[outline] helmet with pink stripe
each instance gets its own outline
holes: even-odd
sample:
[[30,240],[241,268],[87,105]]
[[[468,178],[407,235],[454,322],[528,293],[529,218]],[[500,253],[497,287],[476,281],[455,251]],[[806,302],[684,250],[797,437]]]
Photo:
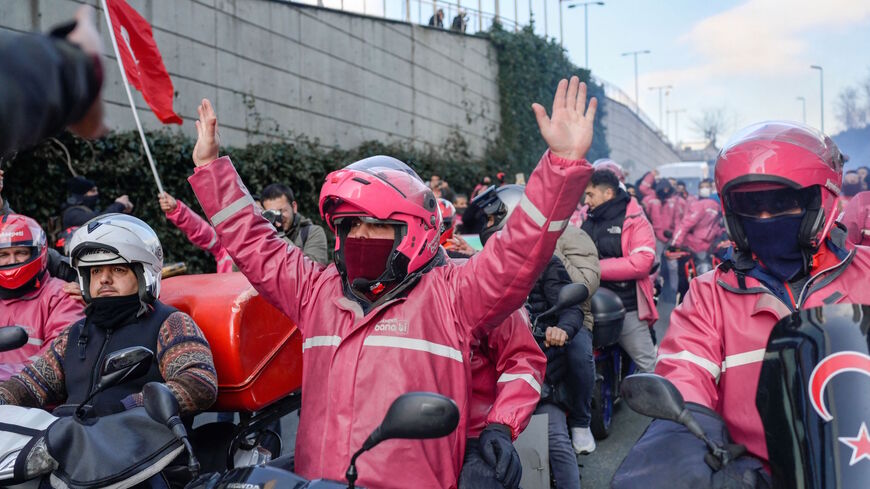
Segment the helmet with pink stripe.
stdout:
[[423,269],[438,254],[442,220],[437,201],[432,191],[409,166],[394,158],[386,156],[374,156],[356,162],[329,174],[321,190],[319,205],[321,215],[328,226],[336,235],[335,264],[344,276],[346,271],[342,250],[342,232],[338,225],[342,218],[353,217],[391,224],[396,230],[396,242],[387,263],[385,280],[403,281]]
[[720,151],[715,165],[715,181],[718,192],[722,199],[723,210],[729,235],[738,248],[748,249],[748,242],[735,209],[734,191],[762,191],[777,188],[811,191],[799,237],[802,246],[816,249],[829,234],[837,217],[837,203],[842,182],[843,157],[836,145],[831,139],[815,129],[798,123],[781,121],[769,121],[752,125],[736,133]]

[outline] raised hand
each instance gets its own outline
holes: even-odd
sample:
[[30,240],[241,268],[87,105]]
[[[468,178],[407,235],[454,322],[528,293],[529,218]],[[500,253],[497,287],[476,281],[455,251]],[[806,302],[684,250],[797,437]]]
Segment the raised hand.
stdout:
[[167,213],[174,211],[177,207],[177,200],[172,196],[165,192],[159,195],[159,203],[161,210]]
[[215,112],[211,103],[208,99],[203,99],[200,106],[198,108],[199,120],[195,122],[198,136],[196,144],[194,148],[192,157],[194,162],[197,167],[206,165],[218,158],[219,154],[220,139],[217,127],[217,120]]
[[[83,5],[76,12],[76,26],[67,36],[68,41],[79,46],[87,54],[99,57],[102,52],[102,43],[99,32],[97,30],[94,15],[94,9],[88,5]],[[97,138],[108,132],[105,122],[104,106],[102,96],[98,95],[96,99],[82,118],[74,123],[69,125],[69,129],[74,133],[85,138]]]
[[554,99],[550,118],[543,106],[536,103],[532,105],[539,127],[542,136],[549,146],[552,153],[562,158],[570,160],[584,159],[592,143],[594,118],[597,107],[597,99],[593,97],[589,100],[588,108],[586,102],[587,87],[585,83],[580,82],[578,76],[573,76],[569,81],[564,79],[559,82]]

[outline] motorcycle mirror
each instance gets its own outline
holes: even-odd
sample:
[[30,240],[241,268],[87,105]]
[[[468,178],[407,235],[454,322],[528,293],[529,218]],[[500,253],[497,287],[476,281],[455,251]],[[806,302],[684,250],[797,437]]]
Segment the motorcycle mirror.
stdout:
[[109,354],[103,362],[100,372],[100,377],[94,389],[88,397],[78,405],[75,412],[76,418],[83,419],[87,414],[84,408],[97,394],[109,388],[130,380],[142,377],[148,372],[151,367],[154,355],[150,349],[140,346],[122,349]]
[[178,415],[180,411],[180,407],[177,400],[171,391],[164,383],[154,382],[148,382],[143,388],[143,401],[145,409],[148,415],[155,421],[165,425],[169,422],[171,418]]
[[549,309],[538,315],[538,319],[580,304],[589,297],[589,291],[586,285],[582,284],[572,283],[562,287],[559,292],[556,303]]
[[15,350],[27,344],[28,340],[28,335],[25,329],[19,326],[8,326],[0,328],[0,352]]
[[439,394],[424,392],[414,392],[401,395],[393,402],[380,426],[369,436],[366,445],[370,445],[366,450],[387,439],[426,439],[443,437],[452,432],[457,426],[459,419],[459,411],[454,401],[449,398]]
[[140,346],[136,346],[123,349],[109,354],[104,361],[100,379],[96,390],[101,391],[113,386],[118,385],[126,381],[141,377],[147,373],[151,366],[154,354],[150,349]]
[[399,396],[391,405],[381,424],[375,429],[362,446],[353,456],[346,474],[350,489],[354,489],[354,484],[357,477],[355,462],[358,457],[381,442],[390,439],[428,439],[446,436],[455,430],[459,421],[459,409],[453,400],[443,395],[427,392],[411,392]]
[[651,373],[639,373],[627,377],[623,380],[620,392],[622,397],[633,411],[653,418],[669,420],[682,424],[694,435],[705,442],[712,451],[718,448],[709,439],[690,411],[686,409],[684,400],[678,389],[667,379],[659,375]]
[[186,429],[179,416],[180,412],[180,406],[175,396],[166,384],[158,382],[149,382],[143,386],[143,402],[146,412],[151,419],[162,424],[170,429],[178,440],[182,442],[188,454],[188,469],[194,479],[199,475],[200,465],[189,439]]
[[631,409],[643,415],[658,419],[665,419],[678,422],[679,418],[685,407],[684,400],[681,394],[673,384],[665,378],[655,374],[647,373],[639,373],[627,377],[623,380],[621,388],[621,395]]

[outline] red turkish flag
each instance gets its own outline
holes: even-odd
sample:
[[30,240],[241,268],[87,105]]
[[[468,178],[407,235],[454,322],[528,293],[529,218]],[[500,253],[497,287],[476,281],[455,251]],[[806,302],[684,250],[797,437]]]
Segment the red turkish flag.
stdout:
[[165,124],[171,123],[182,124],[182,119],[173,111],[173,101],[174,91],[171,79],[165,67],[148,22],[123,0],[107,0],[110,17],[122,63],[129,81],[140,92],[159,120]]

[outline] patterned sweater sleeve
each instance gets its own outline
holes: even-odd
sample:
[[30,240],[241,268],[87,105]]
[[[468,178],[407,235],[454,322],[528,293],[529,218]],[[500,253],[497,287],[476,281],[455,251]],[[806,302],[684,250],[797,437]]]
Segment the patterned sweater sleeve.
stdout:
[[[217,399],[217,378],[212,353],[209,345],[203,333],[190,316],[182,312],[175,312],[168,317],[159,331],[157,349],[157,358],[161,375],[178,401],[182,415],[194,414],[208,409]],[[142,393],[133,395],[133,406],[143,406]],[[125,406],[130,408],[129,401],[124,401]]]
[[67,397],[63,364],[64,354],[68,340],[69,328],[65,328],[52,342],[34,361],[8,380],[0,384],[0,404],[8,404],[26,407],[42,407],[49,405],[62,403]]

